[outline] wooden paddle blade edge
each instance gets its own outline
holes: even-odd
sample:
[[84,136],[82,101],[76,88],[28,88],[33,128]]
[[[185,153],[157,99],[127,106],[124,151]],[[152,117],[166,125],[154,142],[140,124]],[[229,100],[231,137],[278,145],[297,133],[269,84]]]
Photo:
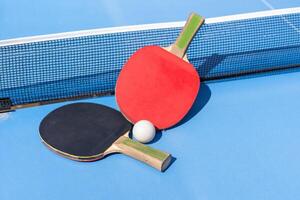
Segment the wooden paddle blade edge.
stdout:
[[41,139],[43,144],[50,150],[58,155],[63,157],[69,159],[76,161],[83,162],[89,162],[96,161],[102,159],[105,155],[103,153],[94,155],[92,156],[79,156],[70,154],[57,149],[46,142],[42,139]]

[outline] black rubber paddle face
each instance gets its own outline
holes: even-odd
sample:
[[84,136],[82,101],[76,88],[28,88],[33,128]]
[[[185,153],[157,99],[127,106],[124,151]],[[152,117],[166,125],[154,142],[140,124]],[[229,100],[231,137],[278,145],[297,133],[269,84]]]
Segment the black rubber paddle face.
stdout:
[[42,140],[51,147],[64,153],[79,157],[88,156],[93,156],[104,153],[117,139],[128,132],[132,126],[123,116],[120,112],[109,107],[98,104],[90,103],[75,103],[73,104],[65,105],[49,113],[41,122],[39,129]]

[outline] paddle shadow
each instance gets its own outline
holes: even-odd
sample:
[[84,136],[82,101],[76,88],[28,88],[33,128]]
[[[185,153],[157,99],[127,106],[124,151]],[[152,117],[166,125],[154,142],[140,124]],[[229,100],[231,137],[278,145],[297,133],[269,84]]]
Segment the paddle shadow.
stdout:
[[189,111],[181,121],[175,125],[168,129],[170,129],[175,128],[185,123],[191,119],[200,112],[203,108],[208,102],[211,96],[211,91],[208,86],[204,83],[201,83],[200,88],[200,89],[196,98],[193,105]]
[[[203,108],[208,102],[211,96],[211,91],[207,85],[206,83],[201,82],[200,88],[197,96],[195,100],[193,105],[189,111],[181,121],[175,125],[167,129],[177,128],[175,127],[177,127],[185,123],[191,119],[199,112],[203,109]],[[200,77],[203,77],[202,80],[205,80],[205,78],[209,73],[212,70],[222,62],[226,57],[227,56],[216,54],[212,54],[212,55],[206,58],[203,64],[195,64],[195,66],[198,70]],[[199,59],[194,59],[197,60]]]
[[196,58],[189,60],[193,63],[197,70],[200,76],[201,80],[202,81],[206,80],[209,75],[209,73],[223,61],[226,57],[225,55],[213,54],[212,55],[207,57],[201,58]]

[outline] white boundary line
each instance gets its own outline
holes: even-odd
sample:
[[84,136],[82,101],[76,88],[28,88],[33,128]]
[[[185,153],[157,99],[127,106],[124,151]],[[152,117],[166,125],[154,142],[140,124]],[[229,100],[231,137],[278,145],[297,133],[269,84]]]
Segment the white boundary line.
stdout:
[[[289,21],[286,17],[282,16],[280,17],[290,26],[298,33],[300,33],[300,29],[296,27],[293,23]],[[261,0],[261,2],[271,10],[275,10],[275,6],[274,8],[273,5],[270,5],[272,4],[268,2],[270,1],[265,0]]]
[[[128,26],[124,26],[107,28],[94,29],[77,31],[60,33],[44,35],[32,36],[13,39],[4,40],[0,41],[0,47],[5,46],[36,42],[54,40],[61,39],[78,37],[85,36],[89,36],[102,34],[115,33],[144,30],[181,27],[186,23],[182,20],[181,22],[159,23]],[[294,7],[296,8],[291,8],[274,10],[262,11],[250,13],[241,14],[225,16],[221,17],[209,18],[205,20],[205,23],[210,24],[229,21],[233,21],[247,19],[257,18],[278,15],[280,15],[296,13],[300,13],[300,7]]]
[[272,10],[276,9],[266,0],[260,0],[262,3],[270,9]]
[[9,113],[0,113],[0,122],[8,119],[9,117]]

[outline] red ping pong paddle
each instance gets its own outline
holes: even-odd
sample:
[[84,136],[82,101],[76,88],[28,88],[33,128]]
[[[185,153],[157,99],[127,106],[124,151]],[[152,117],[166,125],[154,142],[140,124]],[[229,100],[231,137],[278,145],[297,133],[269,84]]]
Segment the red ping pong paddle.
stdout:
[[182,31],[174,44],[166,48],[162,48],[158,46],[146,46],[136,51],[128,60],[123,67],[118,78],[115,91],[117,103],[121,111],[126,118],[133,123],[135,123],[140,120],[149,120],[159,129],[169,128],[179,122],[188,112],[197,96],[200,85],[200,79],[198,74],[193,65],[188,62],[186,55],[186,51],[196,32],[205,21],[202,17],[192,12]]

